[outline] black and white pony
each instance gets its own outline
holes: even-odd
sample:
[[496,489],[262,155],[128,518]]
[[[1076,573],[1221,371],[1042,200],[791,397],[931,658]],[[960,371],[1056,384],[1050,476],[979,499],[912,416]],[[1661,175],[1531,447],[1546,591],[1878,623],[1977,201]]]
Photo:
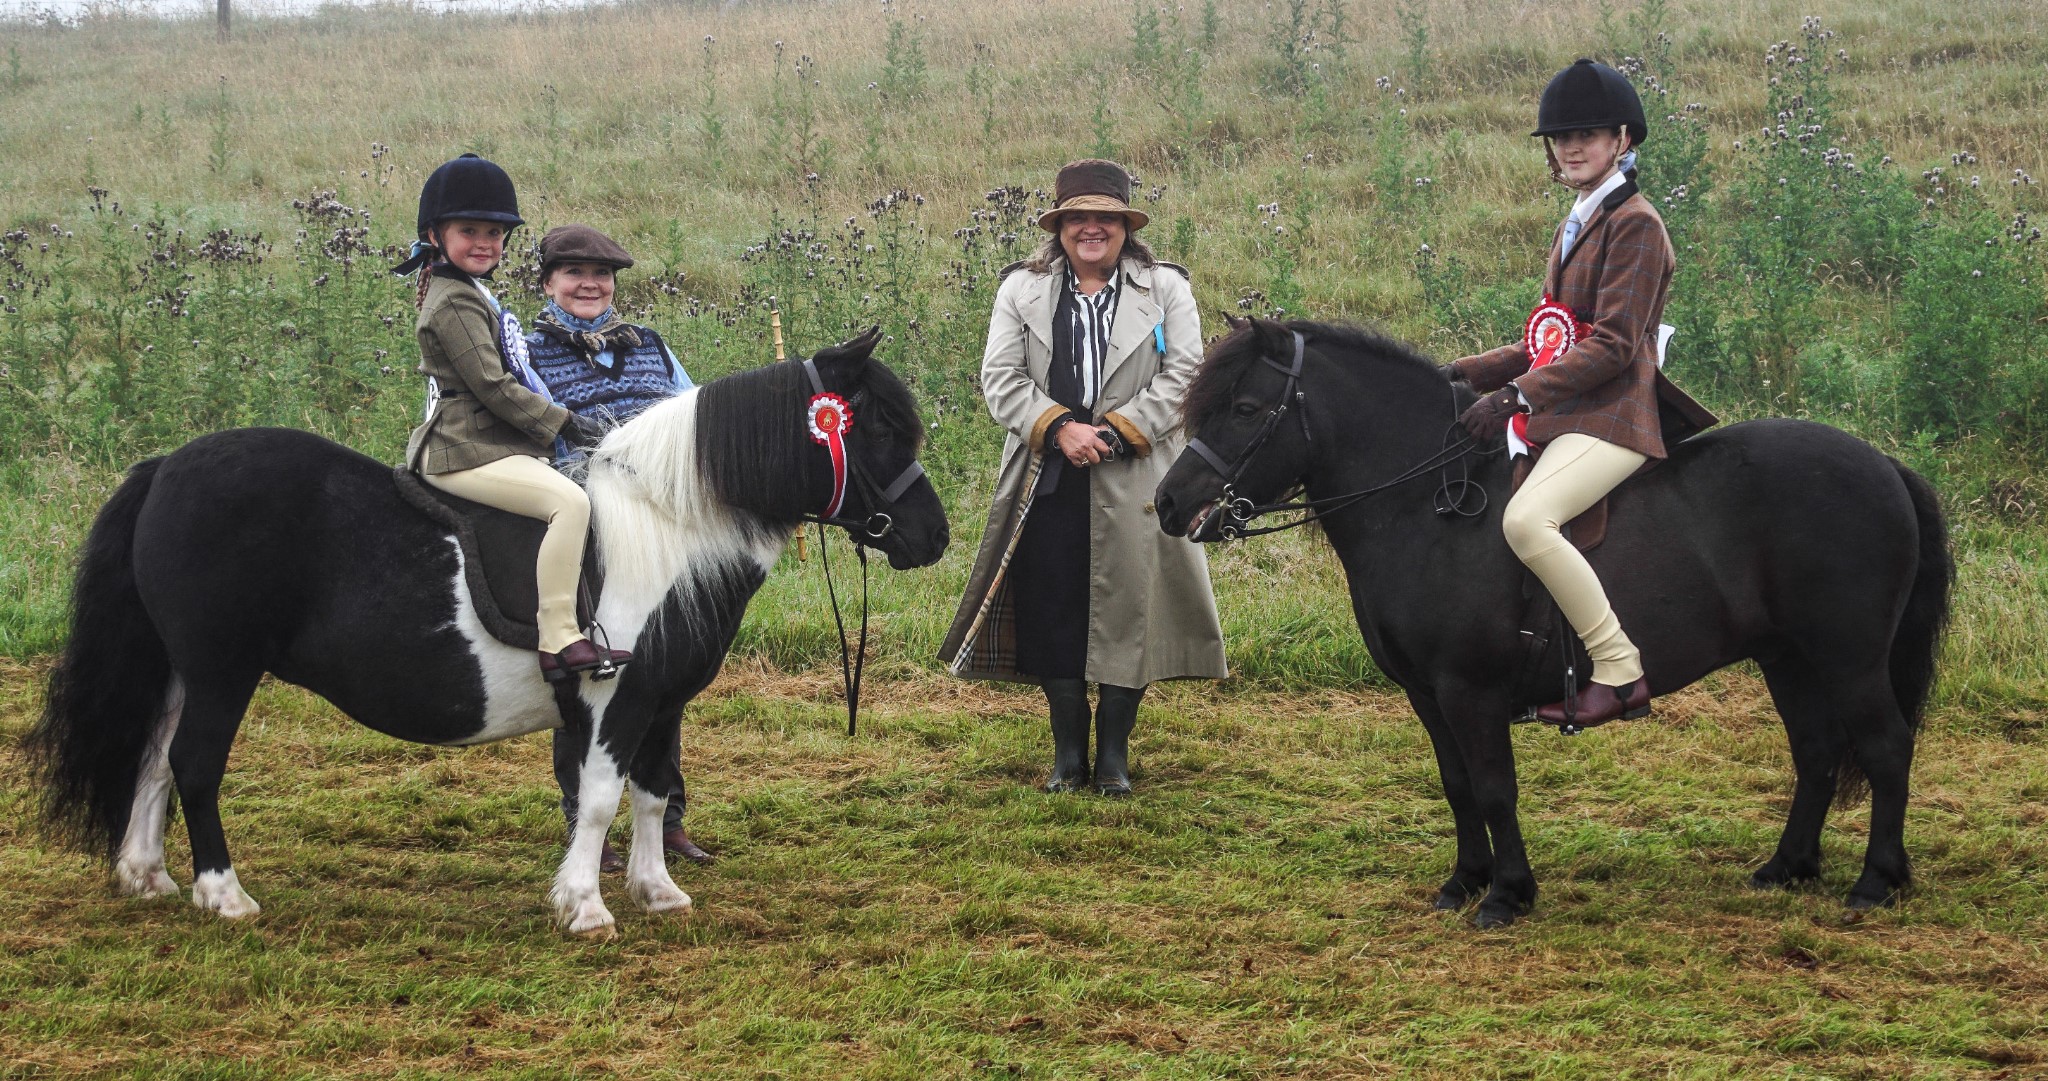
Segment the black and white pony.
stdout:
[[596,619],[636,658],[615,681],[544,684],[531,651],[496,641],[479,620],[456,537],[402,501],[388,466],[309,433],[277,428],[218,432],[135,467],[95,520],[77,568],[71,636],[28,744],[44,787],[46,821],[63,836],[107,854],[119,891],[144,896],[177,894],[163,854],[171,790],[183,804],[195,862],[194,905],[233,918],[258,912],[231,864],[216,802],[231,743],[263,673],[316,691],[360,723],[401,739],[443,745],[478,744],[556,727],[583,740],[578,823],[550,893],[559,925],[575,934],[606,930],[615,922],[598,895],[600,847],[630,779],[633,828],[627,892],[646,911],[688,910],[693,902],[670,878],[661,853],[661,816],[674,766],[665,753],[686,704],[717,674],[747,606],[799,522],[827,506],[836,481],[830,454],[810,436],[807,415],[817,381],[851,405],[844,504],[834,521],[901,570],[935,563],[949,542],[942,502],[915,464],[922,429],[909,391],[871,352],[873,333],[815,357],[735,374],[656,405],[611,432],[594,452],[588,483],[604,585]]

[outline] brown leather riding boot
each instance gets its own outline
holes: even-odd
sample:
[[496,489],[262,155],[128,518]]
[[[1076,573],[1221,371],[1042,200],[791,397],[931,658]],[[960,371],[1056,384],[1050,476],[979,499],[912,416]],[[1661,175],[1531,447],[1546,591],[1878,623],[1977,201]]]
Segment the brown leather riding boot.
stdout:
[[615,650],[601,651],[586,638],[578,640],[558,653],[540,652],[538,662],[544,680],[551,683],[559,682],[572,678],[575,673],[586,671],[615,669],[630,662],[633,656],[629,651]]
[[663,846],[666,853],[680,856],[694,863],[707,864],[714,862],[716,857],[693,842],[683,827],[678,826],[663,833]]
[[1651,692],[1645,676],[1625,688],[1617,688],[1594,682],[1589,684],[1572,700],[1562,701],[1541,707],[1537,712],[1538,721],[1563,728],[1586,729],[1618,719],[1638,719],[1650,713]]

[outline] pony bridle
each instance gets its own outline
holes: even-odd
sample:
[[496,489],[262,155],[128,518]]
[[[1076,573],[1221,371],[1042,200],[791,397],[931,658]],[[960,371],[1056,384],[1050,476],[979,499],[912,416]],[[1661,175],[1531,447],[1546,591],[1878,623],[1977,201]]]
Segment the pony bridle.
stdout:
[[[1387,481],[1358,490],[1324,498],[1261,504],[1236,494],[1235,487],[1253,457],[1273,435],[1289,410],[1294,409],[1300,421],[1304,440],[1313,442],[1306,414],[1306,396],[1301,384],[1305,350],[1304,334],[1292,330],[1292,361],[1284,366],[1261,353],[1258,359],[1287,378],[1277,403],[1268,412],[1261,427],[1232,463],[1227,463],[1197,436],[1187,445],[1226,481],[1216,508],[1224,518],[1217,530],[1225,541],[1268,534],[1302,526],[1349,507],[1370,496],[1439,470],[1447,471],[1436,497],[1436,513],[1473,517],[1484,510],[1486,494],[1464,475],[1454,480],[1448,477],[1448,467],[1481,449],[1463,431],[1457,420],[1456,397],[1452,390],[1452,419],[1444,448]],[[1261,516],[1286,512],[1300,512],[1300,516],[1281,525],[1253,528],[1249,524]],[[1468,509],[1464,502],[1475,489],[1482,496],[1477,508]]]
[[1225,480],[1220,501],[1226,519],[1220,530],[1225,539],[1235,539],[1243,532],[1243,526],[1263,510],[1247,498],[1236,495],[1235,486],[1253,457],[1273,435],[1291,408],[1297,413],[1304,440],[1312,440],[1306,415],[1305,394],[1301,386],[1306,340],[1299,331],[1291,331],[1293,345],[1291,363],[1283,365],[1262,353],[1259,361],[1286,376],[1286,382],[1276,404],[1268,411],[1260,428],[1232,462],[1227,463],[1198,436],[1187,445]]
[[[813,392],[807,404],[805,423],[811,431],[813,440],[825,446],[832,459],[832,494],[823,513],[804,515],[804,520],[844,528],[859,542],[880,541],[894,530],[893,516],[880,509],[895,505],[926,472],[915,458],[886,486],[876,484],[860,461],[849,452],[844,442],[854,419],[848,402],[825,389],[813,359],[806,359],[801,363]],[[860,490],[863,501],[872,510],[864,520],[840,516],[850,479]]]

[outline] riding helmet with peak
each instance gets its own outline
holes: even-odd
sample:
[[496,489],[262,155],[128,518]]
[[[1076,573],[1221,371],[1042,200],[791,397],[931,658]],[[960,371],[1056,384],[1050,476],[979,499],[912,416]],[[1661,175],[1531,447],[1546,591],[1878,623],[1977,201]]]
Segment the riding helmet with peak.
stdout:
[[473,153],[465,153],[439,166],[429,177],[421,192],[417,220],[419,239],[428,240],[431,227],[443,221],[458,219],[503,223],[509,229],[524,223],[519,213],[514,185],[506,172],[496,164]]
[[1635,88],[1624,75],[1612,67],[1582,58],[1553,77],[1540,97],[1537,126],[1531,136],[1554,136],[1577,130],[1626,128],[1631,146],[1640,146],[1647,138],[1647,125],[1643,106]]

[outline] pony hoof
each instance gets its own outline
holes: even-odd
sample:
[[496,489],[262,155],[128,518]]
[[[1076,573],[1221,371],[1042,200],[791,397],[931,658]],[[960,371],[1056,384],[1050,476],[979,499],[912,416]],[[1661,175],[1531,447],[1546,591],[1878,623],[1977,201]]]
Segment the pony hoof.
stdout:
[[163,867],[143,868],[122,864],[116,867],[116,888],[119,895],[143,898],[150,898],[180,895],[181,889]]
[[1847,906],[1852,912],[1863,913],[1879,908],[1887,908],[1894,907],[1903,894],[1903,889],[1893,889],[1880,895],[1862,891],[1852,891],[1846,899]]
[[241,887],[235,872],[231,869],[224,872],[207,871],[196,877],[191,901],[199,909],[212,911],[223,918],[236,919],[252,917],[260,913],[261,907]]
[[1818,872],[1807,873],[1782,869],[1770,863],[1752,874],[1748,880],[1748,885],[1752,888],[1760,890],[1781,889],[1794,889],[1809,885],[1817,881],[1820,877]]
[[597,898],[593,897],[569,909],[558,913],[558,925],[568,934],[588,937],[608,937],[615,932],[615,919]]
[[647,913],[679,912],[687,916],[693,907],[693,900],[684,892],[670,883],[661,883],[643,887],[636,885],[629,888],[629,893],[641,909]]
[[1514,924],[1520,917],[1520,913],[1510,907],[1497,905],[1483,904],[1472,920],[1476,928],[1483,930],[1501,929]]
[[570,935],[592,942],[607,942],[617,939],[619,935],[615,923],[607,922],[598,926],[585,930],[578,931],[574,930],[570,931]]
[[1440,889],[1433,902],[1433,908],[1438,911],[1455,911],[1461,909],[1485,892],[1487,884],[1483,882],[1476,886],[1467,886],[1454,877],[1445,883]]

